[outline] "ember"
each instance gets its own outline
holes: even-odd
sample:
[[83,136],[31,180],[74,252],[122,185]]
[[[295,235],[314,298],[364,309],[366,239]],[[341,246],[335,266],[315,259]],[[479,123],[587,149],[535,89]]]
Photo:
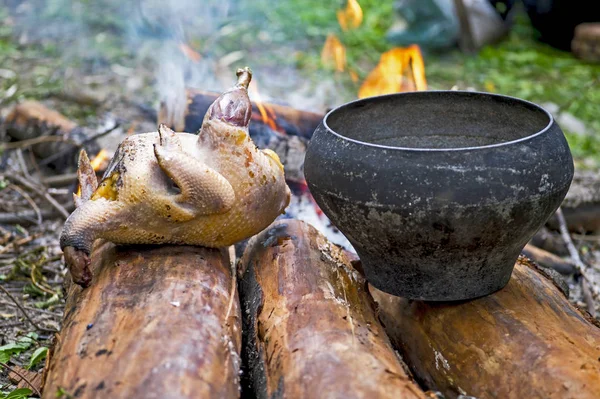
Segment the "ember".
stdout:
[[272,108],[268,105],[264,104],[260,95],[256,81],[252,81],[249,87],[249,94],[251,98],[254,98],[254,102],[259,111],[261,118],[262,122],[269,127],[272,131],[281,131],[276,122],[275,123],[276,116]]
[[111,158],[111,156],[106,149],[101,149],[91,161],[91,165],[94,170],[94,171],[98,172],[99,171],[105,170]]

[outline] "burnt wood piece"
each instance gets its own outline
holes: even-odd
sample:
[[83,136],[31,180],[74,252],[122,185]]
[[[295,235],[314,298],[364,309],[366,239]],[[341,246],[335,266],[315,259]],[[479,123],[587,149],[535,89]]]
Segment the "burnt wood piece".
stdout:
[[[323,118],[322,114],[299,110],[286,106],[276,104],[264,103],[265,106],[270,108],[275,115],[278,130],[274,130],[267,124],[263,123],[260,113],[254,101],[252,107],[252,117],[249,127],[250,136],[258,148],[265,149],[270,149],[276,152],[285,168],[286,180],[294,182],[304,182],[303,166],[307,143],[315,129]],[[187,89],[188,105],[186,110],[185,123],[175,123],[175,125],[182,125],[184,132],[196,132],[200,129],[205,114],[211,104],[216,100],[220,93]],[[167,123],[167,111],[163,103],[158,114],[158,123]]]
[[78,148],[73,144],[83,142],[86,138],[84,132],[77,124],[61,114],[48,108],[43,104],[36,101],[25,101],[13,107],[2,123],[4,128],[9,136],[15,141],[29,140],[43,136],[54,136],[65,141],[47,141],[30,146],[33,152],[39,159],[46,159],[57,154],[64,154],[64,156],[58,157],[49,163],[51,168],[61,170],[71,164]]
[[333,245],[310,225],[294,220],[279,221],[250,241],[242,259],[240,271],[242,277],[240,288],[244,319],[244,363],[248,369],[244,371],[243,389],[249,389],[248,397],[271,398],[425,398],[424,394],[408,376],[377,318],[374,304],[366,289],[365,279],[350,266],[350,261],[340,248]]
[[569,252],[566,246],[564,241],[559,233],[550,231],[545,225],[544,227],[540,228],[532,238],[529,243],[537,247],[545,250],[559,256],[569,256]]
[[544,267],[553,269],[562,274],[567,275],[573,274],[576,272],[576,268],[573,263],[545,250],[529,244],[527,244],[523,249],[523,254]]
[[10,124],[9,135],[17,140],[21,140],[32,139],[43,134],[39,130],[60,132],[66,134],[78,127],[76,123],[70,120],[63,115],[55,111],[36,101],[25,101],[13,107],[4,121]]
[[[282,133],[284,134],[301,137],[305,139],[310,139],[315,129],[321,122],[324,115],[314,112],[299,110],[292,107],[278,104],[264,102],[263,105],[274,112],[275,122]],[[192,89],[187,89],[188,105],[185,116],[184,132],[197,132],[201,126],[205,114],[209,107],[217,98],[222,93]],[[250,133],[260,125],[264,125],[261,115],[257,106],[256,102],[252,102],[252,119],[250,125]],[[161,115],[166,115],[164,105],[159,112],[159,119],[162,119]]]
[[[596,171],[586,171],[576,170],[571,186],[561,206],[568,227],[571,232],[584,233],[589,232],[596,233],[600,232],[600,177]],[[554,216],[549,219],[547,224],[552,228],[558,230],[559,226],[557,218]]]
[[441,391],[448,398],[455,398],[461,394],[480,398],[510,398],[587,399],[598,398],[600,394],[600,330],[591,319],[573,306],[550,280],[541,275],[525,257],[519,257],[509,284],[501,290],[489,296],[465,302],[447,303],[430,303],[394,297],[370,287],[374,297],[380,308],[380,317],[392,342],[400,351],[416,379],[427,388]]
[[142,246],[116,247],[108,242],[96,246],[92,259],[94,282],[89,288],[83,290],[73,283],[69,286],[63,326],[52,354],[44,391],[44,398],[56,398],[60,389],[75,398],[239,398],[239,352],[241,344],[241,321],[237,293],[230,304],[232,277],[227,253],[219,250],[187,246],[146,247]]

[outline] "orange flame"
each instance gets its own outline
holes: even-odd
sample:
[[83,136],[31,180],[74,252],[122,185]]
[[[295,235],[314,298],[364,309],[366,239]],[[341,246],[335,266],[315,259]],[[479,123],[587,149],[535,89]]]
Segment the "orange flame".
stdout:
[[261,116],[262,122],[271,128],[271,130],[277,131],[279,130],[276,121],[276,116],[274,112],[268,105],[264,104],[262,100],[255,80],[252,80],[250,84],[249,91],[252,97],[254,97],[254,102],[258,109]]
[[[100,170],[106,169],[110,160],[110,155],[105,149],[101,149],[96,155],[90,162],[90,164],[95,172],[99,172],[97,171]],[[81,188],[79,185],[76,193],[77,197],[81,197]]]
[[321,59],[324,64],[330,67],[334,67],[336,71],[340,72],[344,72],[346,68],[346,50],[335,34],[329,34],[326,40],[321,53]]
[[362,22],[363,18],[363,12],[357,0],[348,0],[347,4],[345,9],[337,11],[337,16],[338,22],[344,32],[350,29],[354,29],[360,26]]
[[110,157],[109,152],[102,148],[90,163],[93,169],[93,170],[97,172],[99,170],[104,169],[109,165],[107,165],[110,159]]
[[358,97],[361,98],[404,91],[422,91],[427,89],[424,64],[420,49],[417,45],[412,45],[406,48],[395,48],[386,52],[381,55],[379,63],[369,74],[361,86],[358,92]]
[[195,63],[199,62],[202,58],[202,55],[197,52],[191,48],[188,44],[184,43],[180,43],[178,47],[179,47],[180,51],[189,59]]

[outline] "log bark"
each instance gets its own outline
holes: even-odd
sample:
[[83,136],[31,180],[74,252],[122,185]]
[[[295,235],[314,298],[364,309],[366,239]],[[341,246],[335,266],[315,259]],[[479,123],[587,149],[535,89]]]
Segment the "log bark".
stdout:
[[[83,290],[75,284],[70,284],[62,329],[52,352],[43,398],[56,398],[60,390],[77,398],[239,398],[239,353],[241,345],[241,322],[237,292],[231,288],[232,280],[228,256],[225,251],[197,247],[179,246],[146,247],[142,246],[116,247],[108,242],[96,246],[92,259],[94,281],[90,287]],[[232,291],[236,295],[230,302]]]
[[553,269],[558,272],[564,275],[569,275],[574,274],[577,270],[575,266],[571,261],[563,259],[556,255],[543,249],[537,247],[531,244],[527,244],[523,249],[523,254],[544,267]]
[[350,265],[350,261],[340,248],[334,246],[312,227],[300,221],[284,220],[278,222],[251,240],[242,258],[240,291],[244,317],[244,363],[248,368],[244,373],[243,389],[249,388],[251,397],[270,398],[425,398],[424,394],[408,376],[377,319],[373,302],[366,290],[365,280]]
[[85,132],[77,124],[61,114],[36,101],[25,101],[13,107],[3,122],[3,126],[9,136],[15,141],[21,141],[35,139],[44,136],[53,136],[56,140],[37,143],[31,146],[33,153],[42,160],[53,159],[47,162],[52,169],[64,170],[70,165],[78,149],[74,143],[82,143],[86,138]]
[[[586,171],[576,170],[571,186],[564,201],[561,206],[568,227],[570,231],[578,233],[590,232],[595,233],[600,232],[600,178],[597,171]],[[547,223],[551,228],[558,230],[559,223],[556,217],[551,217]]]
[[46,107],[46,106],[36,101],[24,101],[14,107],[6,117],[6,122],[11,125],[11,136],[18,140],[24,140],[37,137],[42,134],[36,129],[47,131],[51,130],[66,134],[77,128],[77,124],[59,113]]
[[475,396],[479,399],[494,398],[566,398],[590,399],[600,397],[600,329],[570,303],[551,281],[542,276],[531,262],[522,257],[518,260],[509,284],[503,289],[489,296],[467,302],[447,303],[429,303],[393,297],[371,287],[371,291],[380,308],[380,317],[392,341],[398,348],[417,379],[427,388],[441,391],[448,398],[456,398],[459,394]]

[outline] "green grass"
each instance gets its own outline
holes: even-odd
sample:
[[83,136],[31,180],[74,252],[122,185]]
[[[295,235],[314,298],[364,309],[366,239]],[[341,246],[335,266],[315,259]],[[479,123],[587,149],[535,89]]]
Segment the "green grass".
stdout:
[[600,65],[588,64],[574,57],[571,53],[560,51],[534,40],[534,31],[525,19],[520,19],[508,37],[499,44],[483,48],[478,54],[470,56],[455,53],[445,59],[432,57],[426,61],[430,83],[445,88],[452,84],[458,84],[463,88],[467,87],[519,97],[540,104],[550,102],[556,104],[562,112],[568,112],[585,123],[588,135],[580,135],[567,131],[565,132],[574,155],[580,160],[585,159],[588,166],[598,167],[600,163]]
[[[448,89],[456,85],[461,89],[471,88],[518,97],[540,104],[551,102],[557,105],[561,112],[568,112],[585,123],[588,134],[578,135],[570,131],[565,132],[575,157],[579,160],[585,160],[585,166],[600,167],[600,65],[588,64],[576,58],[570,53],[557,50],[535,40],[535,33],[525,15],[519,15],[508,37],[498,44],[486,46],[474,55],[461,54],[457,49],[444,54],[425,54],[428,85],[433,89]],[[335,33],[347,47],[348,66],[355,71],[362,80],[376,64],[381,53],[395,47],[384,38],[395,19],[391,0],[360,0],[364,13],[364,22],[358,29],[347,32],[341,31],[336,18],[336,11],[344,6],[344,1],[330,3],[313,0],[291,0],[276,2],[261,0],[249,3],[246,21],[254,21],[245,28],[250,32],[267,28],[275,45],[280,44],[298,49],[291,58],[285,53],[277,62],[293,62],[309,75],[322,76],[323,66],[320,62],[320,51],[328,33]],[[354,93],[358,84],[338,75],[348,91]]]

